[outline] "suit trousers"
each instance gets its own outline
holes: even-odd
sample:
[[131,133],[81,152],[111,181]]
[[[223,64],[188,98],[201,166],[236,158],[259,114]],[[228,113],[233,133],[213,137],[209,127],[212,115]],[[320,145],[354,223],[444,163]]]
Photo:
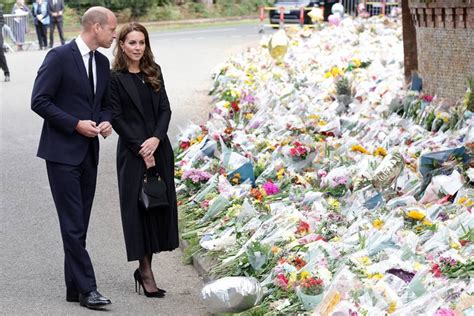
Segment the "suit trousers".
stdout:
[[54,44],[54,34],[55,26],[57,26],[58,31],[61,44],[62,45],[66,44],[65,43],[65,41],[63,33],[63,21],[62,19],[58,20],[57,18],[53,17],[51,17],[50,28],[50,40],[49,45],[51,48]]
[[48,176],[53,198],[58,214],[65,255],[64,267],[65,275],[65,281],[68,291],[83,293],[84,294],[96,290],[96,283],[95,276],[91,260],[86,248],[86,239],[93,200],[95,194],[97,173],[97,165],[91,140],[91,144],[85,158],[81,164],[77,166],[68,165],[49,161],[46,161]]
[[4,41],[2,32],[0,32],[0,67],[4,72],[5,75],[9,75],[9,69],[6,60],[3,48],[3,43]]

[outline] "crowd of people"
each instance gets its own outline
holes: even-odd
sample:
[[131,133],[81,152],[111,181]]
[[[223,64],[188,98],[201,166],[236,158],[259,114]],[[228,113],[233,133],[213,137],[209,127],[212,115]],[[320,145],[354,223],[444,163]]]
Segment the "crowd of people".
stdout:
[[[53,48],[54,44],[54,33],[57,28],[61,44],[65,45],[65,40],[63,28],[64,0],[35,0],[31,6],[26,5],[24,0],[17,0],[12,9],[11,14],[13,19],[9,24],[5,23],[2,27],[3,38],[8,36],[12,42],[16,45],[17,50],[23,50],[26,40],[26,35],[29,31],[29,19],[32,18],[34,23],[39,49]],[[49,34],[49,43],[48,41]]]

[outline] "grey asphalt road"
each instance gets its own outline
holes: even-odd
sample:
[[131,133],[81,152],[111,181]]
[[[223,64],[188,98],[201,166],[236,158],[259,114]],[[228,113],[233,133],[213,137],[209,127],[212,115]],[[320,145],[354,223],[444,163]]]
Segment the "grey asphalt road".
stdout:
[[[76,303],[66,303],[65,298],[65,288],[63,280],[63,254],[58,221],[48,185],[44,161],[35,156],[42,123],[42,119],[30,110],[30,95],[35,75],[45,55],[46,51],[26,51],[6,54],[11,71],[11,83],[0,82],[0,215],[0,314],[11,315],[32,315],[45,314],[60,315],[101,314],[81,307]],[[168,291],[165,299],[151,299],[135,294],[132,274],[136,266],[136,262],[128,263],[126,259],[118,202],[115,161],[115,150],[117,138],[116,134],[104,141],[102,139],[97,189],[88,236],[88,247],[95,269],[99,290],[114,302],[105,314],[124,315],[128,314],[189,315],[201,315],[207,313],[199,298],[199,292],[203,284],[192,266],[186,266],[181,263],[182,254],[180,250],[155,255],[153,265],[158,285]],[[217,64],[226,60],[229,55],[243,51],[246,47],[255,46],[260,39],[257,25],[214,27],[204,29],[171,31],[151,34],[151,43],[156,59],[162,68],[173,113],[169,135],[173,143],[180,126],[185,126],[188,120],[205,122],[210,107],[207,92],[211,85],[210,72]],[[111,58],[113,53],[107,49],[106,54]]]

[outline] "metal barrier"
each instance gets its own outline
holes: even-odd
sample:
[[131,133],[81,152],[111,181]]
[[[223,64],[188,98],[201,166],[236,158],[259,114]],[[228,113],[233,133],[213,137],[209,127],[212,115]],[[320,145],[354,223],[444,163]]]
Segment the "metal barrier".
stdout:
[[[367,17],[375,15],[381,15],[398,16],[401,12],[401,0],[380,0],[376,1],[358,0],[342,0],[342,4],[344,7],[345,14],[353,16]],[[264,27],[283,28],[285,25],[286,20],[285,15],[289,16],[288,14],[291,12],[299,11],[298,20],[294,19],[294,14],[291,15],[288,22],[296,23],[303,27],[314,27],[314,25],[310,23],[305,23],[305,11],[311,11],[315,7],[262,7],[259,8],[260,32],[263,32]],[[279,15],[278,23],[272,23],[272,19],[270,17],[270,11],[277,11]],[[322,14],[324,17],[324,6],[321,6]],[[266,18],[270,20],[270,23],[265,23]],[[326,12],[326,16],[330,14]]]
[[35,46],[36,40],[36,36],[34,30],[34,26],[33,22],[28,13],[23,14],[4,14],[5,24],[2,30],[4,41],[4,46],[10,51],[14,51],[13,46],[15,46],[19,49],[28,49]]

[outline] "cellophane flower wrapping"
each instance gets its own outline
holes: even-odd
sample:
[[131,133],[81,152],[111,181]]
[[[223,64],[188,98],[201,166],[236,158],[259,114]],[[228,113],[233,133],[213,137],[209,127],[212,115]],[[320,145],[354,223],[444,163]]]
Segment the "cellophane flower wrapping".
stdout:
[[[182,237],[189,245],[185,254],[206,257],[210,263],[209,275],[216,280],[230,276],[252,276],[263,288],[263,299],[254,306],[247,306],[255,313],[300,313],[309,309],[298,295],[302,273],[310,273],[323,281],[324,289],[320,302],[312,307],[314,314],[375,315],[387,314],[404,315],[422,313],[429,315],[468,311],[474,292],[474,228],[472,175],[473,113],[460,101],[453,107],[440,98],[413,91],[406,91],[404,86],[402,34],[400,21],[381,17],[367,19],[344,18],[338,26],[321,24],[313,30],[287,29],[289,44],[285,56],[274,60],[267,51],[268,37],[263,37],[260,47],[253,47],[217,66],[213,75],[214,82],[211,91],[215,106],[208,121],[200,126],[192,124],[183,129],[176,148],[176,173]],[[207,178],[190,185],[186,173],[193,172]]]

